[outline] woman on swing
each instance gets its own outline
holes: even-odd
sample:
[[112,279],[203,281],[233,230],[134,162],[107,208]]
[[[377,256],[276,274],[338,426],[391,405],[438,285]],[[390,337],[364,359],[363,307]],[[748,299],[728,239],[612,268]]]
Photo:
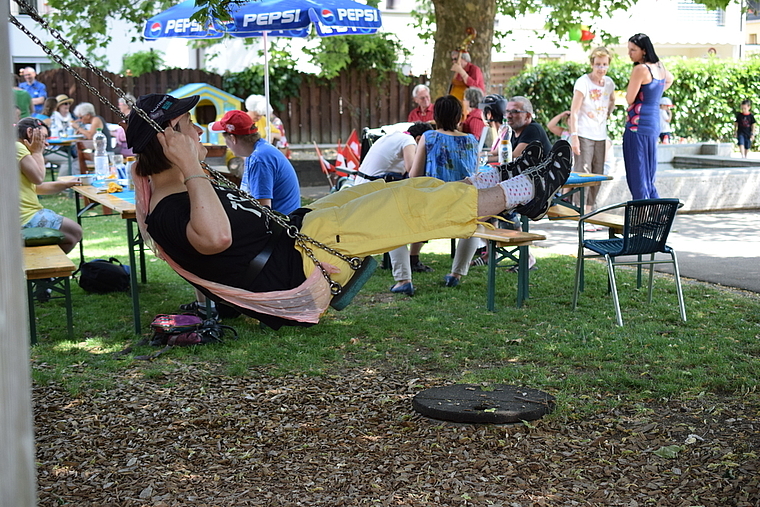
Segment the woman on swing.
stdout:
[[472,181],[448,183],[432,178],[415,178],[389,184],[380,180],[341,190],[296,211],[284,219],[306,236],[315,239],[344,257],[297,239],[278,225],[271,211],[213,182],[201,165],[207,151],[200,142],[201,129],[192,122],[189,111],[198,103],[199,96],[178,99],[168,95],[154,94],[140,97],[136,105],[166,131],[158,134],[135,110],[130,114],[126,140],[139,158],[134,167],[138,220],[166,260],[178,273],[216,300],[223,300],[276,329],[284,325],[314,325],[331,301],[330,285],[314,261],[318,260],[334,282],[345,285],[355,273],[345,257],[360,258],[385,252],[405,244],[440,238],[472,236],[480,218],[495,215],[506,209],[520,208],[522,213],[537,221],[545,214],[552,197],[569,176],[571,161],[570,146],[561,140],[546,161],[536,167],[520,167],[519,159],[513,164],[520,174],[500,183],[499,168],[471,177]]

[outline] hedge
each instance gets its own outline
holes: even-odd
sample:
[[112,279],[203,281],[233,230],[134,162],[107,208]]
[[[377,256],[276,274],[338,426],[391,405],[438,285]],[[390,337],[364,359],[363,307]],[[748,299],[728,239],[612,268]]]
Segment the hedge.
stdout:
[[[760,59],[737,60],[705,59],[671,59],[663,62],[674,76],[674,85],[664,94],[674,102],[672,127],[675,134],[693,142],[716,141],[732,142],[735,136],[734,112],[739,111],[741,100],[750,99],[755,105],[760,104]],[[510,96],[521,95],[528,97],[534,105],[536,121],[544,125],[555,115],[570,108],[574,82],[582,74],[590,71],[588,63],[566,62],[546,62],[525,70],[507,84],[505,93]],[[616,85],[616,89],[624,93],[631,70],[631,64],[628,60],[614,59],[608,73]],[[610,138],[621,141],[625,122],[625,107],[617,106],[609,123]]]

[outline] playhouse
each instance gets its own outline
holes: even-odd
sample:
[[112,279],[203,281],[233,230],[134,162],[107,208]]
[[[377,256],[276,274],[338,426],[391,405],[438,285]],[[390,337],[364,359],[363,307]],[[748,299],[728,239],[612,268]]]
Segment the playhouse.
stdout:
[[200,95],[200,100],[191,113],[193,121],[204,129],[204,133],[200,142],[224,146],[225,142],[220,133],[209,131],[209,124],[220,119],[229,110],[242,109],[243,99],[239,98],[213,86],[203,83],[190,83],[168,93],[175,97],[182,98],[194,95]]

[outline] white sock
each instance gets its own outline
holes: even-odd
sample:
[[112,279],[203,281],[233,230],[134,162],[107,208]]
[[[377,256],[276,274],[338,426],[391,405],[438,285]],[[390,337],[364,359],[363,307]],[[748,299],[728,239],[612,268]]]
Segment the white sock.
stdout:
[[499,187],[503,190],[505,196],[506,204],[505,209],[512,209],[522,204],[525,204],[531,201],[535,195],[533,181],[527,176],[522,174],[499,183]]
[[473,186],[478,189],[490,188],[496,186],[500,181],[500,171],[498,167],[497,168],[493,168],[486,171],[480,171],[468,177]]

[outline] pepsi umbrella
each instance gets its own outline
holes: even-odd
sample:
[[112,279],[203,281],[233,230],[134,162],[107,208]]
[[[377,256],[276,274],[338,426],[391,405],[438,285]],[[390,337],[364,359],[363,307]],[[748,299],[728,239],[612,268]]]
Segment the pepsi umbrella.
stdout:
[[253,0],[239,5],[231,4],[228,9],[230,20],[226,21],[211,18],[203,22],[190,21],[191,16],[199,9],[195,7],[195,0],[186,0],[149,19],[146,23],[143,35],[148,41],[160,38],[214,39],[228,35],[245,38],[263,37],[265,76],[264,84],[267,109],[269,104],[268,36],[307,37],[313,24],[319,37],[342,35],[376,33],[381,26],[381,17],[378,9],[350,0]]

